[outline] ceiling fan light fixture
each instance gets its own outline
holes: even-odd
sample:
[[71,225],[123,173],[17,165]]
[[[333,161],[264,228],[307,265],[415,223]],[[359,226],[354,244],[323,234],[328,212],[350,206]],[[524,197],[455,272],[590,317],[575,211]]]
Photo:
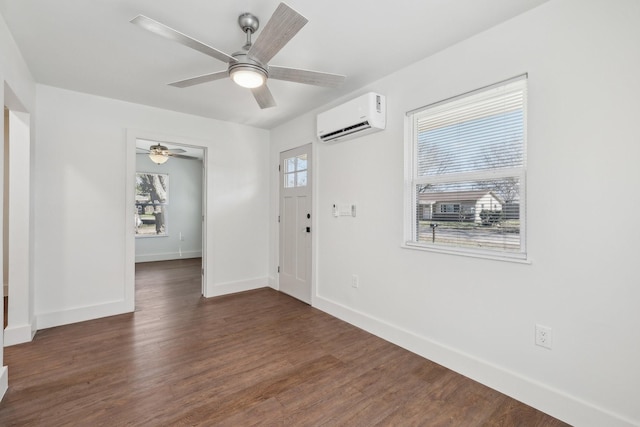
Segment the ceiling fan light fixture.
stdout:
[[267,76],[265,72],[259,68],[251,65],[238,65],[231,68],[229,72],[233,81],[240,86],[246,88],[256,88],[261,86],[265,83]]
[[169,159],[168,155],[166,155],[159,153],[152,152],[149,154],[149,158],[155,163],[161,165],[159,164],[164,164]]
[[163,145],[158,144],[150,147],[149,158],[155,163],[159,165],[166,163],[169,158],[169,150]]

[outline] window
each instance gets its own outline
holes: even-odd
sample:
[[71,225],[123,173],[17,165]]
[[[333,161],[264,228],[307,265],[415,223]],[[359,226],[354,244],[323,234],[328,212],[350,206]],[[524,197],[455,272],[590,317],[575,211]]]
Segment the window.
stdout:
[[450,213],[459,212],[460,210],[460,204],[441,204],[440,207],[440,212],[443,213]]
[[408,246],[512,258],[525,258],[525,216],[526,126],[526,75],[407,113],[408,134],[407,141],[407,216],[406,239]]
[[285,167],[284,176],[284,188],[303,187],[307,185],[307,154],[303,154],[298,156],[285,159],[284,163]]
[[136,173],[135,214],[135,229],[136,237],[163,236],[167,236],[168,190],[169,177],[167,174],[147,173]]

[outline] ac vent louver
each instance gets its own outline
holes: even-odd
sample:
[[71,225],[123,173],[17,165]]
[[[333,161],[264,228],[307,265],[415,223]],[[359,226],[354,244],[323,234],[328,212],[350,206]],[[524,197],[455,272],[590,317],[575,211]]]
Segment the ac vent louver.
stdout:
[[331,141],[336,139],[342,136],[345,136],[365,129],[369,129],[371,126],[368,121],[365,121],[360,123],[340,129],[330,133],[323,135],[323,141]]

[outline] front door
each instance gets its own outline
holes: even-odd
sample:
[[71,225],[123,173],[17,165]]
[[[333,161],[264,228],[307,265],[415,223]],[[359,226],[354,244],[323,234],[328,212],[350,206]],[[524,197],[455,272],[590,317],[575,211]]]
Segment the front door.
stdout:
[[279,255],[280,264],[279,269],[279,289],[283,292],[311,305],[311,250],[312,246],[311,213],[312,178],[311,169],[311,143],[307,145],[280,153],[280,208]]

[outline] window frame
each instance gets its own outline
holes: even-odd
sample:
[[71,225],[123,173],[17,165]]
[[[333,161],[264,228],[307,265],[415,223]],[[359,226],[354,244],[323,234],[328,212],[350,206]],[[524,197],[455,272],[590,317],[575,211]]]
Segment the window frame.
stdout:
[[[404,235],[403,248],[420,250],[483,258],[516,262],[530,263],[527,247],[527,222],[526,213],[527,199],[526,195],[527,155],[528,134],[527,136],[528,104],[527,99],[528,75],[524,74],[505,80],[415,109],[407,112],[405,116],[405,144]],[[418,143],[416,118],[418,114],[435,107],[448,104],[468,97],[502,87],[518,81],[524,81],[523,102],[523,137],[522,154],[523,162],[522,167],[513,167],[498,169],[489,169],[451,174],[423,176],[418,175],[417,155]],[[417,241],[417,230],[419,217],[418,206],[418,195],[417,186],[422,184],[455,183],[493,179],[510,178],[518,178],[521,193],[519,200],[519,225],[520,247],[518,251],[468,248],[463,246],[443,245],[435,243]]]
[[[138,192],[136,187],[134,191],[134,196],[136,197],[135,204],[136,213],[135,216],[136,221],[135,228],[135,239],[150,238],[156,238],[169,237],[169,223],[168,219],[169,215],[169,204],[170,184],[169,173],[149,172],[138,172],[137,170],[135,181],[137,188],[138,176],[144,175],[153,176],[157,175],[162,177],[166,184],[165,199],[156,201],[151,199],[148,201],[137,201]],[[155,212],[159,207],[162,218],[162,226],[164,230],[163,232],[154,234],[150,233],[138,233],[138,219],[142,220],[139,210],[143,210],[147,207],[152,207]],[[142,213],[145,215],[151,215],[149,214]]]

